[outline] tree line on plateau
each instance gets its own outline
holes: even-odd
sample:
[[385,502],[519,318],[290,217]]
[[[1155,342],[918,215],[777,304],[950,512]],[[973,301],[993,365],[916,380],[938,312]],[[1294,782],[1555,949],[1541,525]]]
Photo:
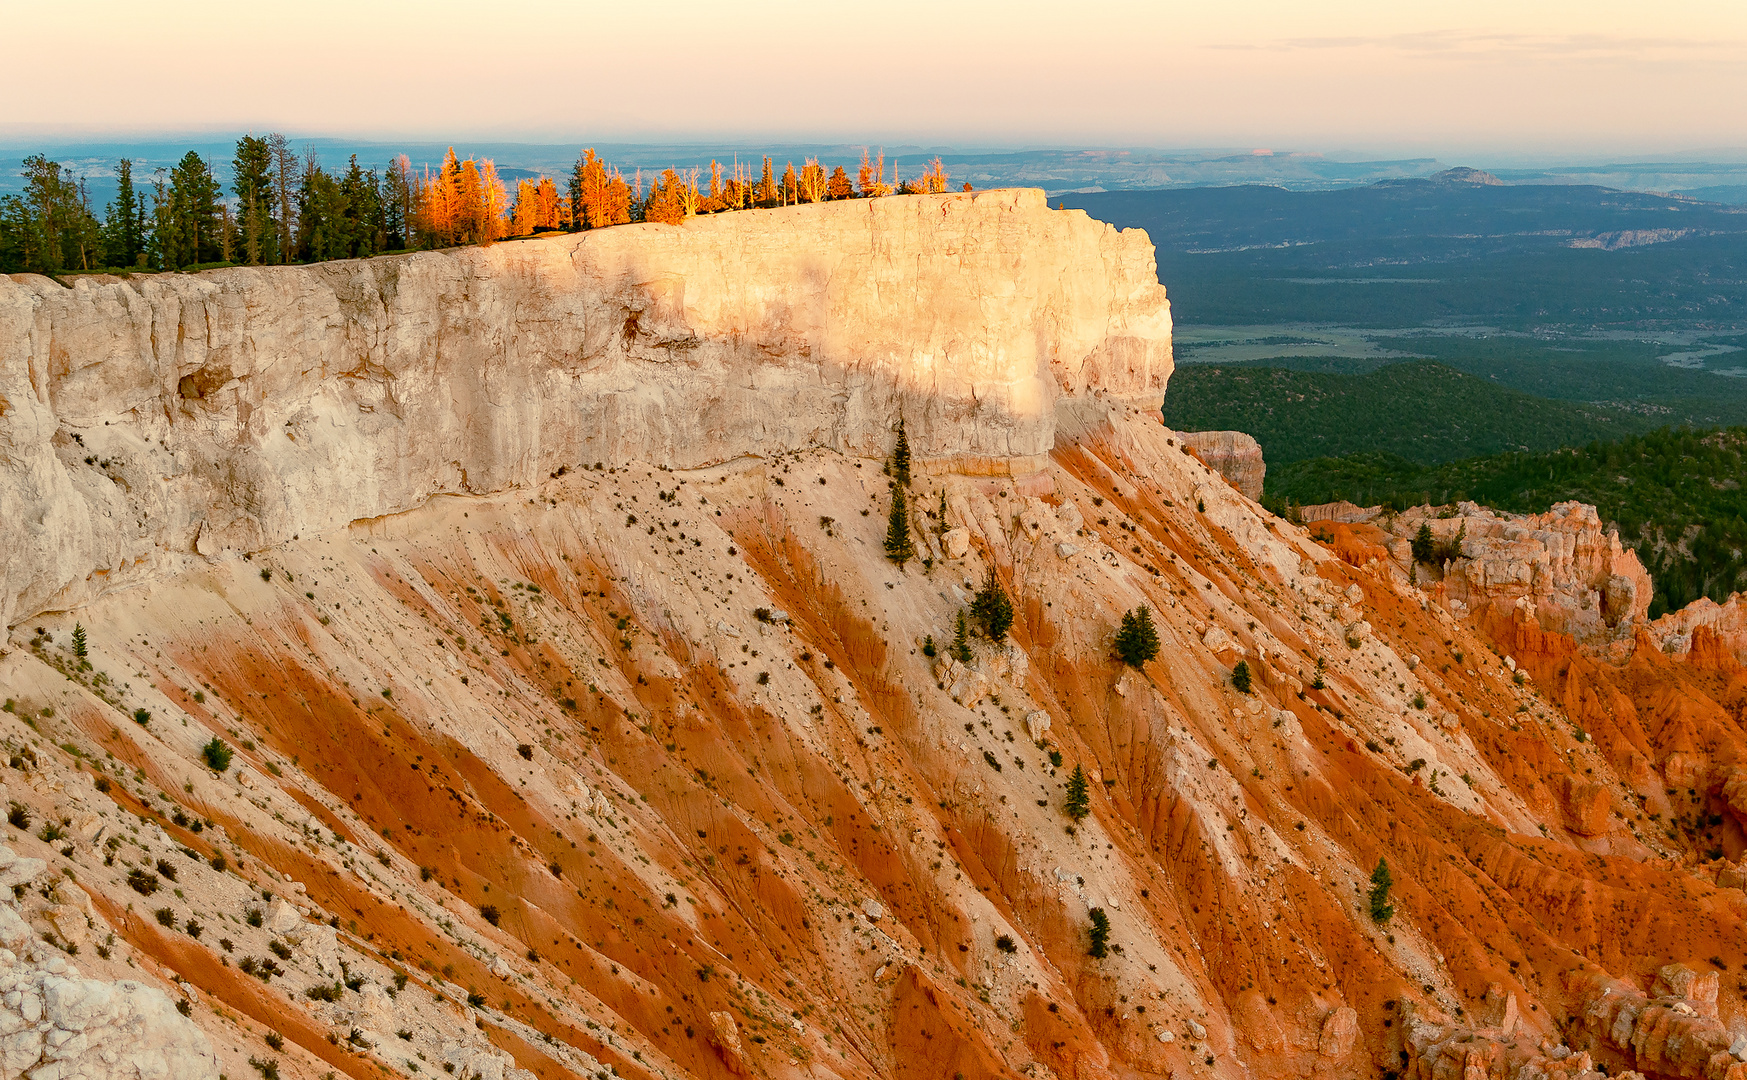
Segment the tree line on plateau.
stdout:
[[490,159],[460,158],[451,147],[440,167],[415,170],[405,154],[382,170],[362,168],[354,154],[344,170],[329,172],[310,148],[299,154],[282,134],[239,139],[226,190],[207,161],[191,150],[173,167],[136,179],[131,159],[117,162],[117,196],[101,214],[91,205],[87,181],[40,154],[24,159],[25,193],[0,198],[0,271],[57,274],[320,262],[407,250],[432,249],[644,221],[674,224],[689,216],[821,201],[947,191],[948,174],[937,156],[915,180],[901,180],[882,154],[864,154],[854,181],[840,165],[829,171],[814,158],[776,174],[772,157],[764,156],[756,177],[750,163],[711,163],[709,168],[626,174],[587,149],[582,152],[562,188],[552,176],[518,180],[512,195]]

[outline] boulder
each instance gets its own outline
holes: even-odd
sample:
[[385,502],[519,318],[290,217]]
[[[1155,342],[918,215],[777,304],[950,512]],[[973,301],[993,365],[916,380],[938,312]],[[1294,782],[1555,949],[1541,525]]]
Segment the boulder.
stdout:
[[1027,733],[1032,742],[1040,742],[1049,731],[1051,723],[1050,715],[1046,711],[1036,710],[1026,714],[1024,722]]

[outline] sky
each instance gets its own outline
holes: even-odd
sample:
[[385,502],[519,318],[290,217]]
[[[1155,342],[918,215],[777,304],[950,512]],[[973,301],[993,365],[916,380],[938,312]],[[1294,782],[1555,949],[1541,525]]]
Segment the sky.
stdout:
[[474,0],[259,0],[246,4],[205,0],[86,0],[69,4],[15,3],[1,18],[11,40],[0,135],[44,140],[101,134],[251,130],[365,138],[584,140],[772,139],[1005,146],[1238,146],[1542,155],[1697,153],[1747,147],[1747,4],[1739,0],[1227,0],[1036,3],[1031,0],[883,0],[879,3],[539,0],[484,5]]

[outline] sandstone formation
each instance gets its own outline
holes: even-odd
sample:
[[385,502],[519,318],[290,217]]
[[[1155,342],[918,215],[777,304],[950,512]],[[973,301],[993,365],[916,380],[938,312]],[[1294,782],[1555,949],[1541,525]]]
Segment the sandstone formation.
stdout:
[[[1644,623],[1653,591],[1650,579],[1634,552],[1620,544],[1617,533],[1605,528],[1593,507],[1575,502],[1558,503],[1543,515],[1510,514],[1465,502],[1453,508],[1414,508],[1398,514],[1341,503],[1304,507],[1303,519],[1372,525],[1382,531],[1378,538],[1401,576],[1413,576],[1442,602],[1465,614],[1491,607],[1503,611],[1526,599],[1542,626],[1590,643],[1629,636]],[[1412,566],[1411,542],[1422,526],[1429,527],[1434,541],[1456,552],[1439,565]]]
[[[906,397],[899,360],[865,362],[858,393],[887,396],[819,438],[767,421],[595,429],[601,406],[517,345],[570,327],[517,321],[595,293],[547,288],[539,244],[568,255],[638,247],[608,233],[449,255],[460,283],[428,300],[433,336],[380,313],[361,355],[411,336],[393,395],[358,399],[375,375],[299,374],[295,349],[266,367],[249,408],[137,389],[135,360],[59,349],[51,286],[30,280],[26,378],[7,382],[0,476],[14,621],[0,658],[0,797],[13,817],[0,858],[3,977],[41,988],[80,969],[79,999],[112,1003],[97,1037],[18,1027],[38,1055],[98,1045],[92,1080],[128,1075],[118,1047],[181,1046],[186,1073],[284,1077],[899,1078],[1587,1079],[1594,1073],[1742,1080],[1747,902],[1747,672],[1709,624],[1667,651],[1611,577],[1633,577],[1581,510],[1518,523],[1462,507],[1479,569],[1409,582],[1394,525],[1317,521],[1310,530],[1270,516],[1182,446],[1137,385],[1164,375],[1166,310],[1148,269],[1137,279],[1114,347],[1087,328],[1080,356],[1147,355],[1148,375],[1052,376],[1047,410],[972,388],[969,412]],[[740,214],[729,235],[763,252],[810,214],[832,215],[991,213],[985,234],[913,239],[914,258],[971,266],[971,246],[1011,244],[1010,280],[1036,283],[1035,315],[1105,294],[1143,243],[1011,194]],[[769,402],[797,401],[819,338],[764,348],[774,367],[625,368],[590,394],[668,394],[683,406],[763,385]],[[887,418],[900,409],[925,454],[911,491],[918,558],[900,569],[885,558]],[[990,332],[963,335],[1033,359],[1082,333],[1064,315],[1032,318],[989,271]],[[1011,634],[948,660],[958,618],[991,571],[1014,602]],[[403,374],[453,347],[510,355],[471,398],[460,374]],[[1152,610],[1162,648],[1139,669],[1113,657],[1114,628],[1138,605]],[[205,495],[171,466],[197,449],[239,464]],[[268,382],[283,377],[324,417],[288,434]],[[284,272],[284,282],[381,280],[364,263]],[[202,552],[199,497],[245,524]],[[1391,868],[1393,918],[1375,923],[1365,894],[1380,859]],[[126,286],[142,299],[226,282],[235,271]],[[730,224],[622,230],[660,250]],[[715,311],[711,327],[765,326],[766,299]],[[716,330],[688,352],[744,360],[734,330]],[[1063,806],[1076,767],[1087,778],[1089,813],[1075,821]],[[1034,245],[1060,227],[1106,257]],[[36,371],[80,372],[77,392],[50,393]],[[498,408],[514,415],[482,444],[463,439]],[[1110,924],[1106,956],[1089,955],[1094,909]],[[435,445],[468,467],[466,482],[434,469]],[[112,548],[40,546],[86,529]],[[893,320],[924,326],[929,294]],[[23,989],[0,1012],[26,1024]],[[786,292],[812,296],[803,265]]]
[[416,506],[437,493],[480,494],[538,483],[561,467],[640,460],[687,468],[810,446],[861,454],[884,453],[891,426],[903,416],[917,455],[965,462],[1034,463],[1052,448],[1055,398],[1088,391],[1156,404],[1171,370],[1169,309],[1144,232],[1120,232],[1077,211],[1050,211],[1040,191],[999,192],[843,202],[586,232],[575,236],[312,266],[111,279],[83,277],[70,289],[33,275],[0,280],[0,513],[0,624],[188,564],[186,556],[253,550]]
[[1265,477],[1265,464],[1259,443],[1251,435],[1233,431],[1208,431],[1204,432],[1179,432],[1178,436],[1184,446],[1221,475],[1248,498],[1254,501],[1261,499]]

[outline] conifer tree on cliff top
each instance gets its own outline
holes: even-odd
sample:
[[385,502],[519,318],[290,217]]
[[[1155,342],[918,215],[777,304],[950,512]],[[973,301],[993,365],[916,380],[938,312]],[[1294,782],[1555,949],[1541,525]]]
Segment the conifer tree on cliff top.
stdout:
[[903,487],[895,483],[892,487],[893,502],[888,521],[888,531],[884,545],[886,556],[901,568],[916,555],[910,536],[910,524]]

